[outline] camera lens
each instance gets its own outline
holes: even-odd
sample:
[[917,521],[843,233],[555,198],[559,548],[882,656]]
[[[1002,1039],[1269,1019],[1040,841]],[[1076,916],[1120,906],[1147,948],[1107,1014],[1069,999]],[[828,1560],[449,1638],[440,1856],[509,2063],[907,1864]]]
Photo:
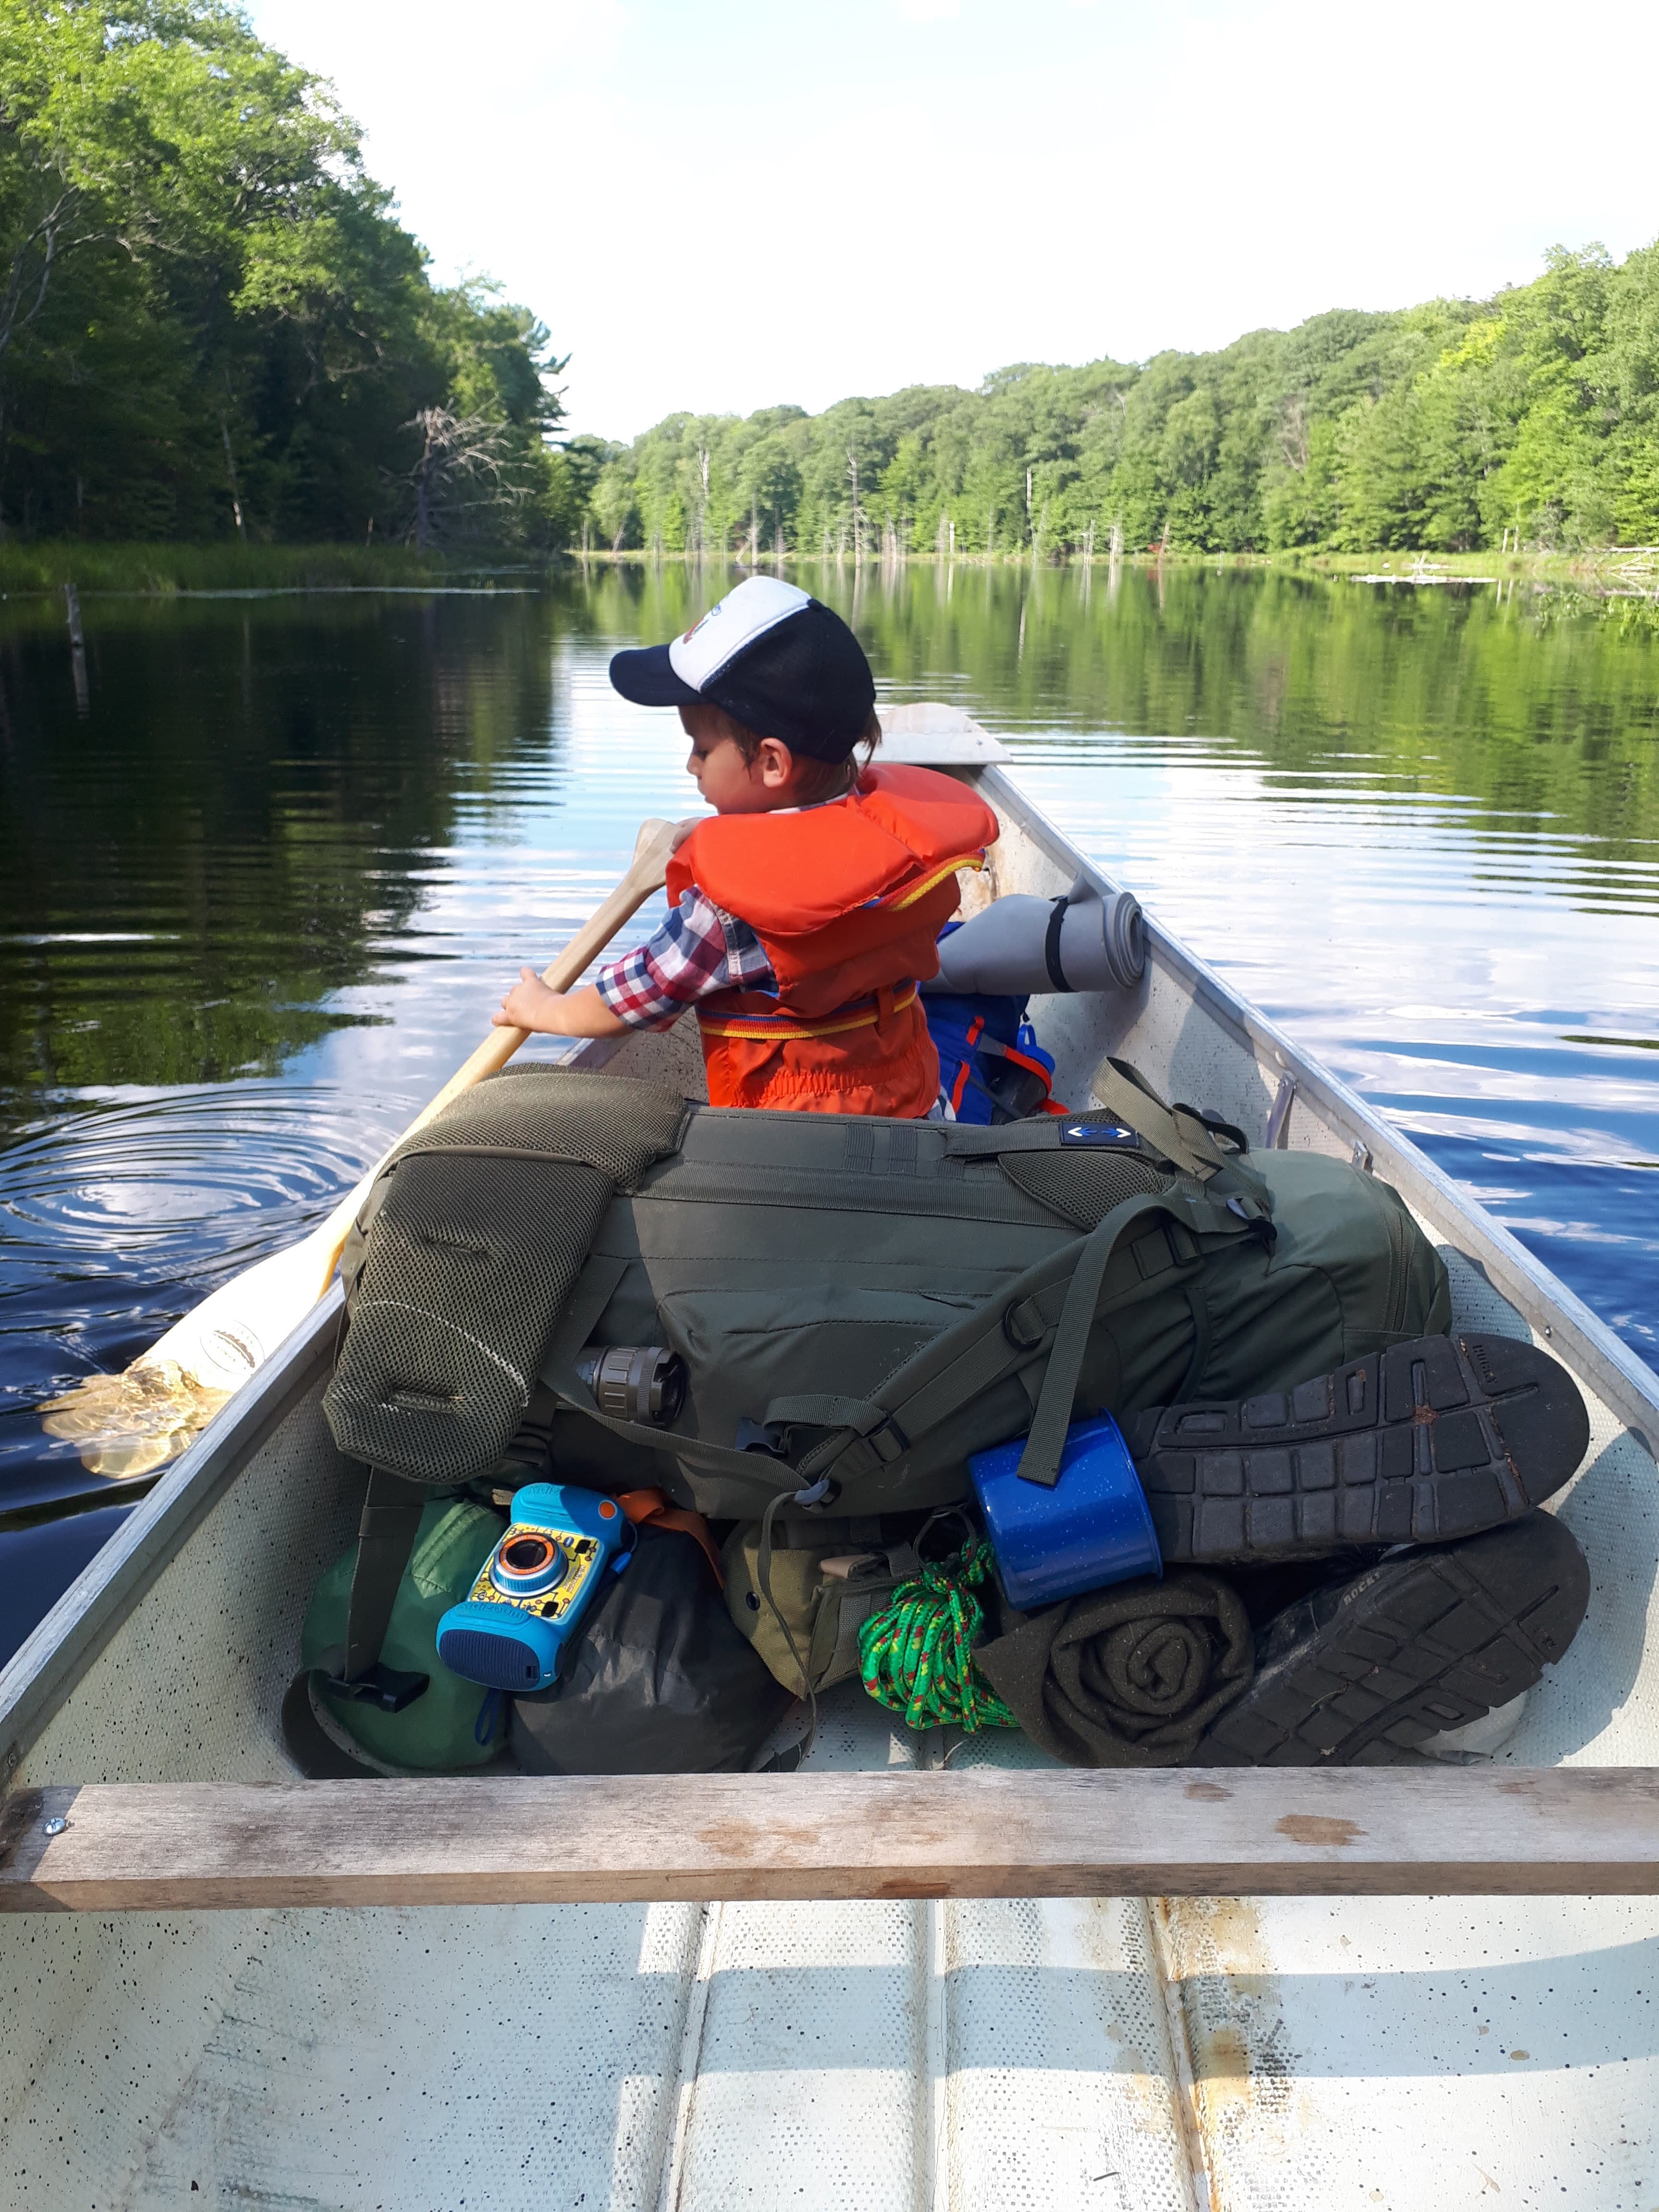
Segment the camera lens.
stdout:
[[519,1530],[502,1543],[491,1564],[490,1578],[502,1595],[520,1599],[538,1595],[557,1587],[565,1577],[567,1563],[562,1549],[551,1534],[536,1530]]

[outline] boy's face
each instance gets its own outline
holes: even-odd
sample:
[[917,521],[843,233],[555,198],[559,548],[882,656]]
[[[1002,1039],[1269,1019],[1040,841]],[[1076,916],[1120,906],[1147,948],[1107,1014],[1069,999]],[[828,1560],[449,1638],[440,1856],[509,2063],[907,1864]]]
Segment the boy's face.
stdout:
[[679,708],[681,721],[692,744],[686,765],[703,799],[721,814],[768,811],[791,804],[787,793],[793,770],[793,761],[788,748],[775,739],[764,738],[756,759],[747,763],[736,743],[720,730],[719,715],[696,706]]

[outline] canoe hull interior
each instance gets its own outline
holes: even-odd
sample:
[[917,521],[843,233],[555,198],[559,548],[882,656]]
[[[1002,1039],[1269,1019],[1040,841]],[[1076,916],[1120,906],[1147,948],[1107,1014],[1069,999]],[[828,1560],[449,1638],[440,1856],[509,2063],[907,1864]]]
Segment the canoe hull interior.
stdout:
[[[0,1917],[0,1982],[10,1996],[0,2057],[0,2201],[9,2205],[655,2206],[1061,2207],[1126,2212],[1371,2212],[1376,2206],[1643,2208],[1659,2201],[1654,1979],[1659,1970],[1659,1901],[1644,1899],[1128,1899],[341,1909]],[[7,1670],[0,1696],[14,1784],[288,1780],[278,1721],[310,1587],[354,1530],[362,1478],[336,1454],[319,1409],[337,1316],[323,1310],[168,1476]],[[1568,1662],[1532,1696],[1504,1764],[1659,1765],[1659,1678],[1651,1613],[1659,1547],[1651,1377],[1414,1154],[1156,931],[1149,981],[1132,998],[1040,1001],[1039,1025],[1074,1102],[1104,1051],[1122,1052],[1161,1086],[1264,1133],[1286,1074],[1297,1083],[1282,1139],[1346,1156],[1363,1141],[1447,1252],[1459,1322],[1549,1340],[1580,1375],[1595,1425],[1585,1468],[1554,1505],[1586,1547],[1595,1583],[1589,1617]],[[833,1694],[815,1762],[828,1770],[933,1765],[940,1756],[850,1688]],[[1078,861],[992,768],[983,783],[1006,821],[991,891],[1064,890]],[[631,1038],[609,1065],[696,1085],[695,1037]],[[976,1740],[951,1762],[1038,1761],[1024,1739]]]

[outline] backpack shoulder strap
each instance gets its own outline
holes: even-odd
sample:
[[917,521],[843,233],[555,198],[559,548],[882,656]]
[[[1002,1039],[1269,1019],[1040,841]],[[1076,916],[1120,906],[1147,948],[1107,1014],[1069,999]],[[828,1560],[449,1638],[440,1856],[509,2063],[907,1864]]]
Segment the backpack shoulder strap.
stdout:
[[400,1711],[426,1692],[430,1677],[385,1668],[380,1655],[404,1573],[412,1555],[422,1514],[434,1491],[372,1467],[362,1514],[348,1604],[344,1642],[321,1655],[316,1669],[336,1694],[378,1704],[389,1711]]

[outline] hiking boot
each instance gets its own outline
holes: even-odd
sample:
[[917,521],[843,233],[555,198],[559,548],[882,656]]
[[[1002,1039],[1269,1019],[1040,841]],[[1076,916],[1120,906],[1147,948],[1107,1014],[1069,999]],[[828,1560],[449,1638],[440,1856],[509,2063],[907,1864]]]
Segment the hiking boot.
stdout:
[[1257,1636],[1257,1671],[1249,1690],[1208,1729],[1194,1757],[1194,1765],[1317,1765],[1415,1763],[1415,1747],[1442,1732],[1463,1727],[1537,1684],[1544,1666],[1559,1661],[1583,1620],[1590,1581],[1583,1553],[1563,1522],[1535,1511],[1515,1523],[1449,1546],[1393,1554],[1348,1583],[1328,1586],[1286,1608]]
[[1345,1547],[1447,1541],[1518,1519],[1561,1487],[1577,1469],[1589,1444],[1589,1416],[1571,1376],[1547,1354],[1519,1340],[1462,1333],[1407,1342],[1285,1391],[1268,1392],[1230,1403],[1187,1403],[1127,1416],[1120,1425],[1139,1474],[1165,1563],[1221,1567],[1320,1557]]

